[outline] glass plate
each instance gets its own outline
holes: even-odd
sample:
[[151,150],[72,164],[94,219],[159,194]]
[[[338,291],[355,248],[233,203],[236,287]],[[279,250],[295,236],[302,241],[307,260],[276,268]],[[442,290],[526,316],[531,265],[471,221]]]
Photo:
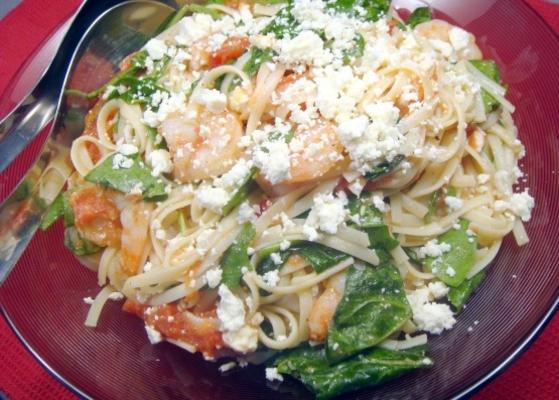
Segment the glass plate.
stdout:
[[[559,291],[559,242],[556,228],[559,224],[559,99],[555,93],[559,85],[559,39],[531,8],[521,1],[495,0],[431,0],[431,4],[441,15],[473,32],[486,56],[497,60],[502,69],[504,81],[511,86],[507,97],[518,107],[514,116],[527,151],[522,165],[537,206],[527,228],[531,241],[526,247],[518,248],[511,237],[507,239],[481,288],[460,316],[454,329],[429,339],[429,351],[435,361],[434,367],[407,375],[383,386],[349,394],[343,398],[378,399],[440,399],[467,394],[499,372],[526,346],[556,308]],[[169,344],[149,345],[140,319],[120,311],[120,303],[110,301],[102,315],[98,328],[90,330],[83,325],[88,306],[81,300],[98,292],[95,275],[80,265],[62,245],[62,230],[59,226],[47,233],[39,232],[0,291],[0,301],[4,313],[16,332],[42,364],[77,393],[91,398],[226,399],[277,399],[312,398],[301,386],[285,384],[278,387],[266,381],[262,370],[254,367],[233,371],[225,377],[217,371],[217,366]],[[22,173],[10,168],[10,174]]]

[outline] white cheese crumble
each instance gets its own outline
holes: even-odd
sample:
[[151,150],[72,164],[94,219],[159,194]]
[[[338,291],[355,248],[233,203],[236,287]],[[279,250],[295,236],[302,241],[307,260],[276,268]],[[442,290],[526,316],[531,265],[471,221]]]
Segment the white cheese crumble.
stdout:
[[412,310],[413,320],[419,329],[434,334],[440,334],[443,330],[452,328],[456,322],[456,321],[450,308],[447,304],[443,304],[430,301],[430,289],[426,287],[423,287],[407,293],[407,298]]
[[225,94],[215,89],[210,89],[202,88],[194,91],[192,100],[196,103],[204,106],[210,111],[214,113],[218,113],[224,111],[227,103],[227,98]]
[[443,282],[439,281],[433,281],[435,282],[430,282],[427,286],[431,294],[434,299],[439,299],[444,297],[448,294],[449,290],[449,287],[444,284]]
[[276,287],[280,280],[279,272],[278,270],[274,270],[272,271],[267,272],[262,276],[262,280],[268,285],[272,287]]
[[239,206],[238,217],[237,215],[237,220],[239,224],[242,224],[246,222],[254,222],[257,218],[257,216],[255,210],[251,204],[247,201],[248,202],[244,202]]
[[279,372],[278,374],[277,368],[266,368],[265,372],[267,381],[268,380],[271,381],[277,380],[278,381],[283,381],[283,377]]
[[443,253],[451,251],[451,246],[446,243],[439,243],[437,239],[433,239],[428,241],[425,245],[419,248],[416,253],[417,253],[418,258],[422,259],[426,257],[431,257],[435,258],[443,255]]
[[205,278],[207,283],[210,288],[216,288],[221,282],[223,270],[219,268],[214,268],[209,270],[205,273]]
[[272,141],[265,141],[254,149],[252,156],[253,161],[255,166],[257,166],[266,179],[272,184],[276,184],[290,177],[290,153],[288,144],[283,140],[276,140]]
[[271,259],[275,265],[281,265],[282,263],[282,259],[279,253],[275,252],[273,253],[271,253],[270,256]]
[[470,34],[464,30],[458,27],[452,27],[449,32],[449,39],[453,47],[456,51],[460,51],[468,47],[470,39]]
[[283,251],[287,250],[291,246],[291,242],[287,240],[283,239],[281,243],[280,241],[280,250]]
[[88,296],[88,297],[83,298],[83,302],[86,304],[91,305],[93,304],[94,300],[92,297]]
[[132,144],[122,142],[117,144],[117,151],[122,154],[126,156],[129,156],[138,153],[138,147]]
[[116,170],[121,169],[128,169],[132,167],[133,165],[133,160],[120,153],[116,153],[113,157],[112,162],[112,169]]
[[530,220],[532,210],[535,205],[535,202],[532,196],[529,195],[528,188],[524,192],[520,193],[514,193],[508,201],[500,200],[495,201],[494,205],[495,211],[501,211],[510,210],[523,221],[526,222]]
[[121,293],[116,291],[109,294],[108,299],[115,301],[119,301],[123,299],[124,299],[124,295]]
[[245,325],[245,311],[242,300],[235,296],[226,285],[222,284],[219,287],[218,292],[220,299],[217,308],[217,314],[220,324],[220,331],[233,331],[238,330]]
[[[342,193],[337,196],[331,194],[317,194],[313,200],[313,205],[304,225],[313,229],[316,231],[317,229],[329,234],[336,234],[340,225],[344,223],[348,215],[348,212],[346,208],[348,201],[344,194]],[[310,235],[307,235],[310,241],[317,238],[314,237],[316,232],[309,231]]]
[[256,328],[245,324],[245,311],[243,301],[234,295],[226,285],[220,284],[218,291],[220,299],[217,308],[217,314],[220,326],[220,329],[223,333],[223,339],[226,344],[234,350],[244,353],[250,352],[256,349],[258,341],[258,332]]
[[161,333],[152,327],[148,325],[145,325],[145,329],[149,340],[151,344],[156,344],[162,341],[163,339]]
[[456,211],[462,208],[463,204],[463,200],[457,197],[453,196],[445,196],[444,200],[446,205],[449,209],[451,211]]
[[152,167],[151,175],[155,177],[159,176],[163,173],[171,173],[173,170],[173,164],[171,160],[170,154],[167,150],[161,149],[156,149],[149,153],[147,159],[148,164]]
[[154,39],[149,40],[145,46],[145,49],[152,60],[159,60],[163,58],[166,54],[168,50],[167,46],[165,44],[162,40],[156,38],[152,38]]

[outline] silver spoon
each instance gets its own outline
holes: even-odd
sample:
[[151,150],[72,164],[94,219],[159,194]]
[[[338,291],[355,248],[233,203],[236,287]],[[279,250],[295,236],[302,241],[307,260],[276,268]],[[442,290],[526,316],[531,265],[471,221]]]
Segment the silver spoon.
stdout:
[[[38,86],[40,97],[33,99],[30,106],[30,113],[19,118],[18,142],[26,141],[37,134],[37,127],[55,115],[51,131],[40,156],[8,199],[0,205],[0,286],[10,272],[36,231],[46,206],[51,203],[63,187],[72,170],[69,164],[69,151],[72,141],[80,135],[83,129],[83,119],[90,106],[89,102],[73,96],[58,95],[72,82],[83,82],[93,78],[105,83],[118,71],[120,62],[128,55],[139,49],[156,33],[158,28],[174,9],[166,4],[175,4],[171,1],[133,0],[124,2],[120,0],[96,0],[87,2],[80,11],[65,38],[60,50],[72,55],[64,66],[64,61],[54,62],[45,77]],[[7,157],[6,152],[12,151],[2,142],[0,149],[0,159]]]

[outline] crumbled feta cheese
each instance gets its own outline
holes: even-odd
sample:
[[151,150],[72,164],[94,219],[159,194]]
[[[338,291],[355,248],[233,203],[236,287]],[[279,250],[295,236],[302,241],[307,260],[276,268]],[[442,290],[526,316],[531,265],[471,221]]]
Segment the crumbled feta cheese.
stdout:
[[151,270],[153,266],[151,262],[149,261],[147,261],[144,265],[142,269],[143,272],[147,272]]
[[145,329],[149,340],[151,344],[156,344],[162,341],[164,339],[163,338],[160,332],[148,325],[145,325]]
[[92,297],[88,296],[88,297],[83,298],[84,303],[89,305],[93,304],[94,300]]
[[378,195],[373,195],[372,197],[373,205],[381,212],[388,212],[390,209],[389,205],[385,203],[383,197]]
[[164,42],[158,38],[154,38],[149,40],[145,46],[145,48],[150,58],[154,60],[159,60],[163,58],[167,53],[168,49]]
[[287,250],[291,246],[291,242],[287,240],[282,240],[284,241],[280,242],[280,250],[283,251]]
[[230,193],[224,189],[220,187],[215,188],[208,186],[201,186],[196,192],[196,198],[202,207],[212,210],[218,213],[220,213],[222,209],[228,202],[230,198]]
[[245,324],[245,311],[242,300],[235,296],[226,285],[222,284],[219,287],[218,292],[220,299],[217,308],[217,314],[219,321],[221,331],[235,331],[241,329]]
[[170,154],[167,150],[161,149],[157,149],[149,153],[147,161],[152,168],[151,174],[155,177],[159,176],[163,173],[171,173],[173,170],[173,164],[171,160]]
[[239,330],[231,331],[227,331],[223,333],[223,339],[226,344],[234,350],[243,353],[247,353],[255,351],[257,347],[258,343],[258,330],[250,325],[243,325]]
[[337,233],[339,226],[344,223],[348,215],[347,209],[345,208],[348,202],[347,199],[343,193],[335,197],[331,194],[319,194],[314,197],[313,201],[313,205],[309,214],[306,220],[305,225],[322,231],[331,234]]
[[113,156],[112,163],[112,169],[116,170],[121,169],[128,169],[132,167],[134,162],[133,161],[133,160],[119,153],[117,153]]
[[279,253],[275,252],[273,253],[271,253],[270,256],[271,259],[275,265],[281,265],[283,262],[281,257]]
[[267,381],[268,380],[271,381],[277,380],[278,381],[283,381],[283,377],[279,372],[278,374],[277,368],[266,368],[265,372]]
[[207,283],[210,288],[215,288],[221,283],[222,275],[222,269],[218,268],[215,268],[208,270],[205,275],[205,278]]
[[259,146],[257,146],[253,152],[252,157],[254,165],[258,167],[266,179],[272,184],[276,184],[290,177],[290,153],[288,144],[283,140],[275,140],[273,141],[266,141]]
[[227,103],[227,98],[225,94],[215,89],[210,89],[202,88],[195,91],[192,100],[196,103],[205,106],[208,110],[214,113],[218,113],[224,111],[225,107]]
[[274,287],[279,283],[280,279],[278,270],[274,270],[272,271],[267,272],[262,276],[262,280],[269,286]]
[[509,210],[511,211],[525,222],[529,221],[531,217],[531,212],[534,206],[535,206],[535,202],[532,196],[530,196],[527,188],[524,192],[520,193],[515,193],[510,197],[509,201],[499,200],[495,201],[494,206],[495,210],[500,211]]
[[463,204],[463,200],[457,197],[451,196],[446,196],[444,200],[446,205],[450,210],[451,211],[456,211],[462,208]]
[[178,24],[179,28],[179,32],[175,37],[176,42],[180,45],[190,45],[194,42],[207,36],[212,32],[212,25],[214,22],[211,16],[201,13],[196,13],[191,16],[183,18]]
[[324,43],[320,37],[314,32],[310,30],[306,30],[301,32],[293,38],[285,38],[276,42],[275,50],[278,54],[278,60],[283,63],[288,64],[295,64],[300,63],[319,66],[324,65],[329,62],[332,58],[330,53],[324,49]]
[[448,294],[449,290],[449,287],[444,284],[443,282],[439,281],[435,281],[428,284],[428,288],[431,294],[434,299],[439,299],[444,297]]
[[255,221],[257,217],[256,213],[254,209],[250,203],[246,202],[245,202],[240,205],[238,213],[237,220],[240,224],[242,224],[246,222],[253,222]]
[[452,328],[456,322],[452,312],[448,305],[429,301],[430,289],[423,287],[407,293],[407,298],[412,310],[413,320],[419,329],[434,334],[440,334],[443,330]]
[[132,144],[126,143],[119,143],[117,147],[117,151],[122,154],[126,156],[132,155],[138,153],[138,147]]
[[451,246],[446,243],[439,243],[437,239],[433,239],[429,241],[424,245],[417,250],[417,254],[418,258],[422,259],[426,257],[431,257],[435,258],[443,255],[443,253],[451,251]]
[[456,275],[456,271],[453,269],[455,268],[453,268],[449,266],[450,267],[447,267],[446,271],[445,271],[448,276],[453,277]]
[[125,296],[121,293],[116,291],[109,294],[108,299],[115,301],[118,301],[123,299],[124,297]]

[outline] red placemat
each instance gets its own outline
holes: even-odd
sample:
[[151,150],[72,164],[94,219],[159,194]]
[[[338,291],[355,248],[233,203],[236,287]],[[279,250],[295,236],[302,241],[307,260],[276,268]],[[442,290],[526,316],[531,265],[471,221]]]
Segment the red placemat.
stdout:
[[[473,397],[477,400],[520,399],[533,399],[550,400],[559,398],[559,314],[551,322],[528,351],[500,376]],[[26,59],[57,26],[66,19],[79,4],[80,0],[23,0],[21,4],[3,19],[0,24],[0,94],[4,90],[11,77],[15,75],[19,67]],[[4,320],[0,317],[0,389],[10,400],[37,399],[49,399],[65,400],[77,398],[44,370],[14,335]],[[559,5],[553,5],[540,0],[526,0],[538,11],[555,31],[559,33]]]

